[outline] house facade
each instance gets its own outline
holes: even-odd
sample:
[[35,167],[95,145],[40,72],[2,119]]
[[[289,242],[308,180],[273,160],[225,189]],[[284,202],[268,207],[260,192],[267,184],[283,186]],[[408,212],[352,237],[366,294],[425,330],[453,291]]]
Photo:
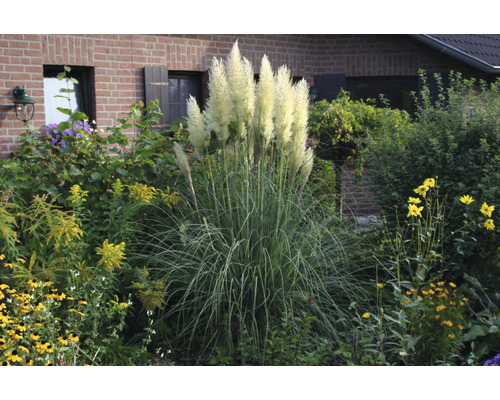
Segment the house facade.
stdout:
[[500,71],[500,35],[340,35],[289,34],[277,35],[254,34],[138,35],[112,34],[98,35],[0,34],[0,158],[8,158],[16,149],[17,136],[25,129],[25,124],[16,118],[13,108],[13,89],[18,86],[24,87],[27,93],[35,102],[35,111],[31,123],[39,128],[61,120],[62,114],[55,112],[59,100],[54,98],[62,84],[56,77],[66,64],[72,68],[70,75],[80,81],[71,106],[86,113],[99,129],[108,127],[133,103],[158,99],[164,115],[159,126],[164,127],[185,114],[185,102],[189,94],[197,97],[201,105],[207,94],[207,72],[214,57],[224,59],[237,39],[242,56],[251,61],[257,75],[263,55],[267,55],[275,69],[286,64],[295,79],[305,78],[312,88],[316,99],[334,99],[342,87],[350,92],[353,98],[372,98],[383,92],[394,107],[411,109],[409,92],[419,88],[418,72],[422,69],[430,73],[438,72],[446,74],[451,70],[486,80],[496,79]]

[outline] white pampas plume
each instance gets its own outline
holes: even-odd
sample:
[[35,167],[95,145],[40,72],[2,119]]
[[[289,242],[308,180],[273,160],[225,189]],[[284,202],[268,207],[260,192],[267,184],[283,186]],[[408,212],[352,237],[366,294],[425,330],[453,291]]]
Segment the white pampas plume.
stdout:
[[256,90],[255,109],[253,121],[253,126],[256,138],[261,136],[263,143],[265,149],[273,138],[274,130],[273,118],[275,99],[275,82],[272,68],[267,56],[264,56],[261,62],[260,75]]
[[285,65],[278,69],[276,77],[276,92],[274,112],[275,135],[276,135],[277,144],[287,153],[291,136],[291,126],[293,119],[293,109],[294,103],[291,77],[290,72]]
[[214,131],[221,142],[225,143],[229,136],[229,124],[231,121],[231,103],[226,75],[222,60],[218,60],[214,58],[214,60],[209,72],[209,81],[208,85],[210,94],[207,102],[206,113],[205,111],[206,124],[208,132]]
[[195,205],[197,204],[196,197],[193,184],[191,177],[189,163],[187,157],[182,148],[176,141],[174,144],[174,150],[178,164],[182,174],[183,174],[190,189]]
[[206,137],[203,117],[200,110],[195,98],[191,95],[187,101],[187,128],[190,135],[191,142],[192,142],[198,155],[202,155],[205,147],[205,137]]
[[314,162],[314,154],[312,149],[308,148],[304,153],[304,156],[298,180],[300,189],[299,193],[299,197],[301,197],[306,184],[308,180],[312,170]]
[[302,165],[303,161],[308,132],[307,128],[309,108],[309,92],[307,82],[303,79],[293,86],[294,112],[294,116],[291,128],[292,134],[290,148],[290,155],[289,174],[292,184],[299,169]]
[[245,136],[249,121],[253,112],[254,85],[253,80],[253,69],[248,60],[242,58],[239,50],[238,41],[236,41],[233,46],[226,63],[227,79],[234,117],[238,123],[239,132],[241,137]]

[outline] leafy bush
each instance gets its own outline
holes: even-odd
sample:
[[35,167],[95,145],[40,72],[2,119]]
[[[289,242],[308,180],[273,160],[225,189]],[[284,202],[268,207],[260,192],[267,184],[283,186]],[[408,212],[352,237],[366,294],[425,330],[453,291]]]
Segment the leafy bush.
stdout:
[[[499,196],[500,104],[498,94],[500,87],[500,80],[490,84],[463,79],[460,75],[451,73],[450,86],[447,90],[442,89],[436,101],[432,103],[424,75],[424,88],[421,93],[415,122],[405,126],[403,130],[390,131],[372,142],[369,147],[369,162],[374,170],[372,182],[376,200],[380,205],[389,225],[394,227],[393,209],[397,206],[400,218],[405,211],[406,195],[428,176],[439,177],[441,193],[450,200],[447,215],[446,237],[450,237],[463,225],[464,219],[462,208],[458,206],[460,197],[466,194],[482,200],[470,205],[471,211],[478,212],[483,202],[494,206]],[[459,255],[447,260],[448,266],[447,278],[461,283],[464,272],[470,273],[487,285],[499,287],[497,272],[499,239],[498,233],[491,234],[480,227],[470,233],[474,239],[467,242],[450,240],[445,243],[447,248],[458,248]],[[498,225],[498,217],[492,216],[493,225]],[[440,82],[439,74],[435,78]]]

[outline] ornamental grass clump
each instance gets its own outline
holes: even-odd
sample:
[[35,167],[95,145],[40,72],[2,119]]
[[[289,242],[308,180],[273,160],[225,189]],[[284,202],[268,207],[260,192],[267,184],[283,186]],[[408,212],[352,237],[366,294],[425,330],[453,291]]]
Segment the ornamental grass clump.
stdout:
[[[163,318],[165,339],[181,353],[196,350],[201,358],[209,360],[217,348],[219,356],[231,356],[236,364],[264,364],[271,327],[285,315],[313,315],[315,333],[335,339],[340,331],[347,329],[350,320],[346,311],[351,299],[362,290],[353,278],[346,262],[347,253],[343,230],[336,219],[307,189],[306,184],[313,165],[313,150],[308,148],[307,131],[308,88],[305,80],[293,86],[289,69],[282,66],[274,76],[267,56],[262,59],[260,80],[257,85],[250,84],[251,64],[240,58],[237,42],[227,62],[214,59],[209,76],[210,96],[203,115],[191,102],[188,118],[193,124],[188,127],[196,152],[189,160],[176,144],[176,152],[180,170],[187,184],[176,187],[183,197],[183,192],[194,200],[161,217],[145,223],[156,231],[143,237],[142,254],[136,255],[155,276],[169,283],[169,295]],[[238,346],[242,343],[251,343],[256,348],[250,360]]]

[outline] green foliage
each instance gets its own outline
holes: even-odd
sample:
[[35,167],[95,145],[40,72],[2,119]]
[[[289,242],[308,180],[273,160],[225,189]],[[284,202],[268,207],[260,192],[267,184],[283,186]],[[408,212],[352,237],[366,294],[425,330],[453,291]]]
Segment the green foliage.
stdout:
[[[498,95],[500,80],[489,84],[464,79],[457,73],[450,75],[450,89],[442,89],[436,101],[432,103],[424,75],[423,78],[424,88],[421,93],[415,122],[396,132],[380,137],[371,143],[368,154],[370,165],[375,169],[372,182],[376,197],[390,226],[394,226],[393,210],[396,205],[401,216],[404,212],[407,194],[428,176],[439,176],[441,193],[450,200],[445,236],[451,238],[451,233],[457,231],[464,221],[463,209],[458,206],[458,199],[465,194],[481,200],[469,205],[470,211],[478,213],[482,203],[494,206],[499,196],[499,174],[500,103]],[[448,278],[460,283],[464,272],[474,275],[485,284],[498,286],[498,257],[499,237],[497,233],[486,232],[483,227],[478,227],[471,233],[475,241],[453,243],[454,238],[444,243],[447,248],[457,247],[460,254],[453,259],[454,265],[449,267]],[[492,216],[494,223],[498,225],[498,217]],[[435,79],[440,83],[438,74]]]
[[316,143],[319,157],[333,162],[334,184],[330,189],[339,197],[342,193],[342,167],[347,159],[354,159],[357,172],[361,177],[365,162],[366,145],[372,140],[376,140],[387,132],[407,125],[410,121],[409,115],[403,111],[377,107],[368,100],[368,102],[351,100],[348,92],[342,91],[337,98],[330,102],[324,100],[317,102],[310,108],[309,121],[309,130]]

